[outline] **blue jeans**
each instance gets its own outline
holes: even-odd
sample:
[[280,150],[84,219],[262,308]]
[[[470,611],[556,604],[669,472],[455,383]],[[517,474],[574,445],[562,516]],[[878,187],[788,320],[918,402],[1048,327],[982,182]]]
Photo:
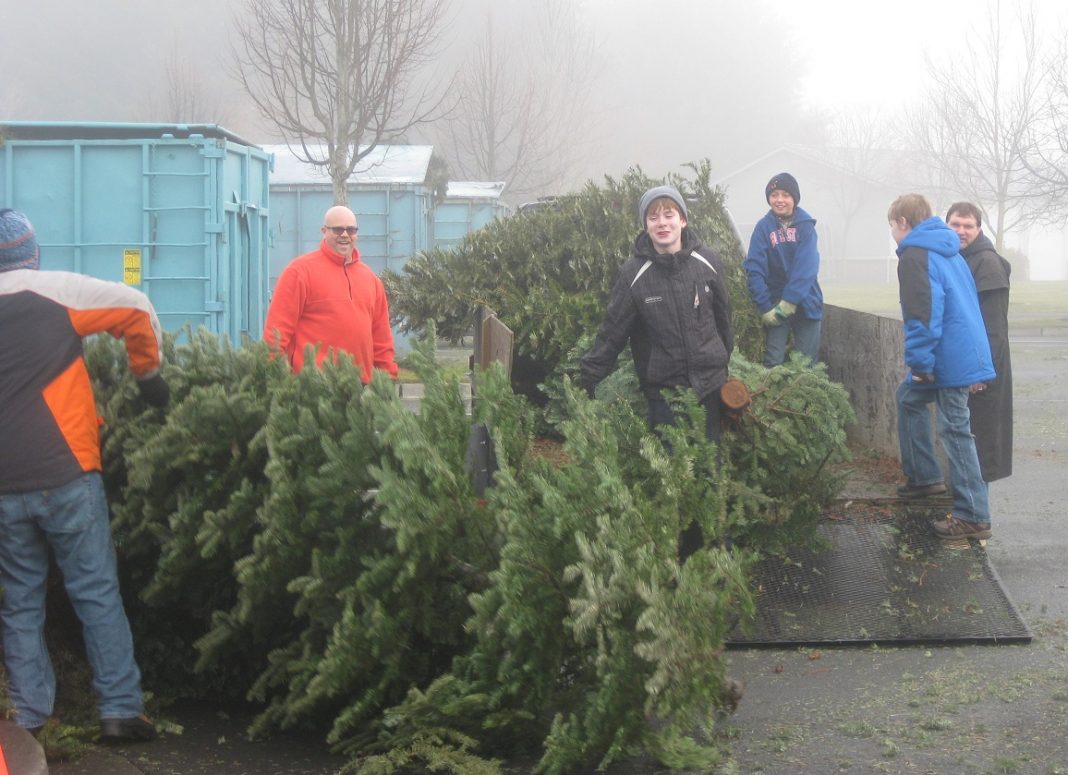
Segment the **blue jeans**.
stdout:
[[101,718],[128,718],[143,712],[139,670],[134,658],[132,635],[122,604],[104,490],[99,472],[85,474],[68,484],[50,490],[0,495],[0,581],[4,590],[1,612],[5,664],[9,682],[9,692],[19,726],[30,728],[44,724],[52,713],[55,696],[55,676],[44,638],[46,583],[49,570],[49,546],[54,554],[73,607],[82,624],[84,640]]
[[793,333],[795,351],[805,354],[814,364],[819,358],[821,331],[821,321],[806,318],[799,314],[795,314],[779,325],[765,327],[765,351],[764,365],[769,368],[782,364],[785,360],[788,340],[791,332]]
[[990,523],[987,483],[982,479],[975,442],[970,428],[969,391],[967,387],[934,389],[917,387],[908,376],[896,391],[898,431],[902,469],[910,485],[919,486],[942,482],[943,476],[939,462],[935,456],[929,406],[932,402],[936,403],[939,435],[949,465],[949,481],[953,494],[953,515],[959,519],[971,522]]

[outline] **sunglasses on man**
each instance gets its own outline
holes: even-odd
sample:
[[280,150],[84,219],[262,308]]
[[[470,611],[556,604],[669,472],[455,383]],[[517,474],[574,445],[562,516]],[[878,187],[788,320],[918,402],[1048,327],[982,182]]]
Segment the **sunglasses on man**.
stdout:
[[336,236],[341,236],[346,233],[350,236],[355,236],[358,232],[358,227],[354,226],[328,226],[327,228]]

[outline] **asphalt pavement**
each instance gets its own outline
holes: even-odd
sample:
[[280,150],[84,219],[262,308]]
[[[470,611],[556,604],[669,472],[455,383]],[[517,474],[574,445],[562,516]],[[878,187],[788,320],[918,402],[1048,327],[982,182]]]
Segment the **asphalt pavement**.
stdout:
[[[1005,588],[1035,636],[1030,645],[758,650],[731,652],[732,673],[747,680],[747,695],[724,731],[731,744],[730,772],[784,775],[818,773],[975,774],[1054,775],[1068,770],[1068,477],[1068,342],[1032,344],[1025,338],[1012,344],[1015,413],[1014,476],[990,485],[994,534],[985,549]],[[899,479],[853,481],[855,496],[890,496]]]

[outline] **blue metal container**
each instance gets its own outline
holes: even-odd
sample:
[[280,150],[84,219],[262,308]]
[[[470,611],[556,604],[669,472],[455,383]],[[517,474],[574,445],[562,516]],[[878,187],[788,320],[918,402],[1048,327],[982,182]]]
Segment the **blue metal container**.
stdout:
[[510,209],[500,201],[505,182],[457,182],[449,181],[445,199],[434,208],[432,247],[447,249],[460,243],[467,234],[485,227],[495,218],[509,215]]
[[[433,146],[378,145],[359,162],[347,185],[348,205],[356,213],[359,229],[357,245],[362,259],[377,275],[386,269],[399,272],[411,257],[434,247],[446,247],[457,244],[466,235],[509,211],[500,201],[504,183],[449,183],[445,199],[436,205],[428,178]],[[325,169],[300,160],[287,145],[268,145],[263,148],[274,156],[270,180],[272,244],[270,254],[270,287],[293,258],[315,249],[320,243],[324,212],[334,204],[333,187]],[[409,347],[406,337],[393,328],[397,353],[404,353]],[[313,154],[323,159],[323,148],[313,147]]]
[[268,178],[271,158],[262,149],[215,125],[6,122],[0,125],[0,204],[24,211],[34,224],[41,249],[42,269],[74,271],[138,287],[149,296],[166,330],[203,326],[238,343],[245,334],[259,339],[266,311],[269,277]]
[[[432,195],[427,179],[433,146],[379,145],[361,160],[347,184],[348,205],[356,215],[359,228],[357,244],[362,259],[377,275],[386,269],[399,271],[413,255],[428,248]],[[273,157],[274,163],[270,181],[272,246],[270,252],[270,286],[272,290],[281,272],[292,259],[317,248],[322,238],[321,229],[324,214],[334,203],[332,184],[324,169],[299,160],[286,144],[263,146]],[[395,351],[400,355],[410,350],[408,338],[395,326],[393,330]]]
[[[357,245],[363,261],[378,275],[385,269],[399,271],[411,256],[427,249],[432,197],[426,181],[433,146],[379,145],[361,161],[348,183],[348,205],[356,214],[359,226]],[[272,287],[283,269],[293,258],[315,249],[320,243],[324,212],[334,204],[331,181],[322,168],[300,161],[286,145],[263,146],[275,159],[270,181],[273,244],[270,253],[270,282]]]

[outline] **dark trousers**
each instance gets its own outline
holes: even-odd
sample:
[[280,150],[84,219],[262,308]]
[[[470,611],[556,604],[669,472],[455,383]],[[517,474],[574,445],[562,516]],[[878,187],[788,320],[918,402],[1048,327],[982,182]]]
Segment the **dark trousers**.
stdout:
[[[706,410],[706,437],[711,441],[718,442],[720,438],[721,401],[718,391],[714,391],[710,395],[700,401],[701,406]],[[648,406],[648,420],[650,428],[656,432],[660,426],[673,426],[675,422],[675,415],[667,401],[661,398],[648,398],[647,402]],[[665,446],[671,447],[668,442],[664,439]]]
[[[680,565],[684,563],[688,557],[703,546],[704,540],[703,532],[698,521],[692,520],[688,526],[679,534],[677,551]],[[720,421],[722,405],[718,389],[699,402],[706,412],[706,436],[708,440],[718,443],[720,439]],[[676,418],[668,402],[661,398],[648,398],[648,420],[650,428],[656,433],[661,426],[674,426]],[[661,434],[662,443],[670,450],[670,442]]]

